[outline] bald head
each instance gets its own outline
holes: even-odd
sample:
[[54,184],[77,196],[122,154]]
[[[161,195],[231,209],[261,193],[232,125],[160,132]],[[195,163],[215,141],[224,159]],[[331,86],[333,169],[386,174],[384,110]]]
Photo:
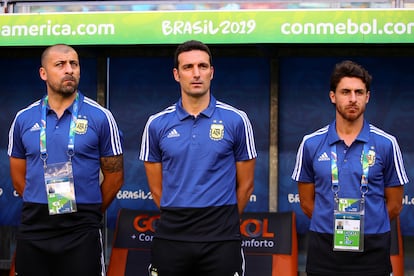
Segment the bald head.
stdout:
[[57,95],[60,97],[68,98],[73,97],[78,88],[80,77],[80,67],[78,55],[76,51],[72,47],[65,44],[56,44],[45,49],[41,57],[41,66],[39,69],[39,74],[42,80],[46,82],[49,97],[53,95]]
[[75,50],[71,46],[64,44],[58,44],[50,46],[49,47],[45,49],[41,56],[41,66],[44,67],[45,67],[47,58],[48,58],[50,53],[53,52],[65,53],[74,52],[77,54]]

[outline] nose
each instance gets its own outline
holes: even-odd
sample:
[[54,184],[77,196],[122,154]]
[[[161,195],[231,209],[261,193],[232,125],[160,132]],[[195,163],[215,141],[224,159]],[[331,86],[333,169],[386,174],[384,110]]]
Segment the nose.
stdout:
[[72,74],[74,70],[73,67],[73,65],[72,64],[68,62],[69,63],[65,63],[65,72],[69,74]]
[[200,70],[196,65],[193,69],[193,76],[197,78],[200,76]]
[[355,102],[357,97],[356,92],[355,91],[351,91],[350,96],[350,100],[351,102]]

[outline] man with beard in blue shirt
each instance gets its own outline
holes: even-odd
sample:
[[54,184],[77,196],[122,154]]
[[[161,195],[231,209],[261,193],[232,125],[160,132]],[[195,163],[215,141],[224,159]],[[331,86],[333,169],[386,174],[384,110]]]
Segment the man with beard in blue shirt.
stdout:
[[357,276],[389,276],[391,272],[390,251],[390,221],[398,216],[402,208],[403,187],[408,181],[399,146],[395,137],[368,123],[364,118],[364,113],[370,98],[371,75],[360,65],[351,61],[343,61],[335,66],[331,77],[329,97],[336,110],[336,118],[332,123],[304,137],[297,153],[296,165],[292,177],[298,184],[301,209],[311,219],[309,236],[306,271],[308,276],[352,275]]
[[[76,275],[80,276],[105,275],[105,267],[103,251],[102,223],[103,213],[112,201],[123,182],[123,153],[120,132],[110,111],[102,107],[96,102],[84,96],[78,89],[80,77],[80,66],[77,52],[70,46],[63,44],[49,46],[41,56],[40,78],[46,82],[47,93],[44,97],[18,112],[10,128],[8,154],[10,158],[10,169],[12,182],[17,193],[23,197],[22,217],[17,236],[15,270],[17,275],[32,276],[71,276]],[[100,172],[104,178],[101,183]]]

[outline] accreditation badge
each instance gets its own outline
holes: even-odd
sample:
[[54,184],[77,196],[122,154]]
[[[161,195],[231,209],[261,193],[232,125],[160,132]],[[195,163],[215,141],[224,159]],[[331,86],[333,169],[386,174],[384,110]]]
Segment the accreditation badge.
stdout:
[[49,212],[49,215],[54,215],[63,214],[77,212],[73,175],[71,162],[64,162],[60,163],[48,164],[44,174],[46,189]]
[[364,227],[364,207],[362,202],[361,204],[361,199],[350,199],[340,198],[338,205],[335,211],[334,210],[333,248],[334,251],[347,251],[362,252],[364,249],[364,235],[363,231]]

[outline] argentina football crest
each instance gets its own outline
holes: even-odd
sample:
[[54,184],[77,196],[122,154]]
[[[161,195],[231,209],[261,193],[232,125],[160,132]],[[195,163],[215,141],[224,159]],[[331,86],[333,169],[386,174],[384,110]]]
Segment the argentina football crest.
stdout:
[[376,153],[373,147],[369,150],[367,158],[368,159],[368,163],[369,167],[371,167],[375,164],[376,154]]
[[215,140],[215,141],[222,140],[224,137],[224,126],[222,123],[222,121],[217,122],[215,119],[211,125],[210,130],[210,139]]
[[[368,166],[371,167],[374,165],[375,165],[376,158],[376,154],[375,149],[372,145],[371,147],[368,151],[366,155],[366,161]],[[361,156],[361,164],[363,164],[363,156]]]
[[87,131],[88,125],[88,121],[87,119],[83,119],[79,118],[76,120],[75,127],[75,133],[78,134],[85,134]]

